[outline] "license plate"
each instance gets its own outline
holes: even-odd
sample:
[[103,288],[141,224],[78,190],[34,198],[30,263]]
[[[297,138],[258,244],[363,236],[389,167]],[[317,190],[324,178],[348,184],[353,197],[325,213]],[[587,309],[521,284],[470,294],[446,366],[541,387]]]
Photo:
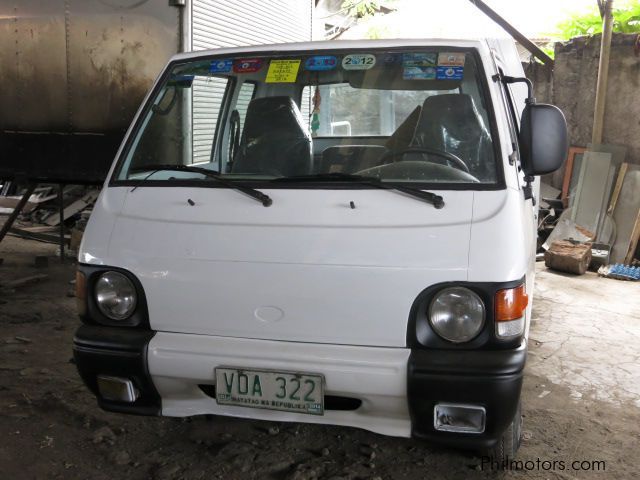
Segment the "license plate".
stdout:
[[323,415],[324,408],[323,401],[324,397],[323,393],[324,379],[323,375],[294,372],[280,372],[265,370],[253,370],[229,367],[215,368],[216,384],[216,400],[218,404],[239,406],[318,415]]

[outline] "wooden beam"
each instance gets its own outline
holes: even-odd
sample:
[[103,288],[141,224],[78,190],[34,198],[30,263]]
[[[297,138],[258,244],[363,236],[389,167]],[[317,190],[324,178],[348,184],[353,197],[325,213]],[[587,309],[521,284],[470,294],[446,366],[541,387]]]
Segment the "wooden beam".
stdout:
[[473,4],[486,15],[500,26],[537,58],[549,67],[553,67],[555,61],[543,51],[523,34],[481,0],[469,0]]
[[640,211],[636,218],[630,241],[625,258],[625,264],[629,265],[632,263],[640,238]]
[[611,47],[613,26],[613,0],[607,0],[604,6],[603,32],[601,38],[601,45],[596,90],[596,99],[595,104],[592,137],[592,144],[597,145],[602,143],[608,80]]
[[612,193],[610,203],[607,211],[607,215],[612,215],[617,203],[622,187],[627,170],[629,164],[625,162],[621,165],[613,192]]
[[24,194],[9,217],[5,222],[0,232],[0,243],[9,230],[28,201],[36,186],[35,182],[27,185],[26,190]]

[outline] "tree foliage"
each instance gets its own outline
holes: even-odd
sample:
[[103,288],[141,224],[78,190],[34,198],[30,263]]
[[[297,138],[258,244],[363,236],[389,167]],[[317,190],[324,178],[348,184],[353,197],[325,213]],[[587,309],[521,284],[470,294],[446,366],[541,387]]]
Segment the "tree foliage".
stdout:
[[[554,36],[564,40],[568,40],[576,36],[591,35],[602,33],[603,22],[597,4],[592,9],[587,12],[576,14],[559,23]],[[613,5],[613,31],[623,33],[640,33],[640,0],[616,0]]]
[[355,18],[363,18],[375,14],[378,10],[380,6],[378,0],[344,0],[341,5],[341,10],[343,10],[347,16]]

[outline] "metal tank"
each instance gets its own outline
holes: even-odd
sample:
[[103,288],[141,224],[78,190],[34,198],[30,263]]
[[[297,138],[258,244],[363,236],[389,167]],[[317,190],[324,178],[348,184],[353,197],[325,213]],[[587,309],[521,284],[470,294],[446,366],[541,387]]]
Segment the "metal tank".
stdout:
[[103,181],[124,133],[148,89],[170,56],[183,48],[185,0],[0,0],[0,177],[73,183],[99,183]]

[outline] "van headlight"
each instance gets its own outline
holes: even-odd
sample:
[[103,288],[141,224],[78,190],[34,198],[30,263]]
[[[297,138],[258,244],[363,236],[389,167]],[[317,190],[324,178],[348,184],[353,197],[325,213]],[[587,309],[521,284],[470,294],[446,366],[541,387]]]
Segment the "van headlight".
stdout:
[[454,343],[463,343],[471,340],[477,336],[483,328],[485,320],[485,308],[481,299],[475,292],[463,287],[451,287],[444,289],[437,293],[431,302],[429,309],[429,322],[436,333],[444,339]]
[[124,275],[120,273],[112,271],[102,273],[95,284],[94,290],[95,300],[98,307],[103,314],[110,319],[118,321],[125,320],[131,316],[135,310],[137,302],[137,296],[135,287],[131,281]]

